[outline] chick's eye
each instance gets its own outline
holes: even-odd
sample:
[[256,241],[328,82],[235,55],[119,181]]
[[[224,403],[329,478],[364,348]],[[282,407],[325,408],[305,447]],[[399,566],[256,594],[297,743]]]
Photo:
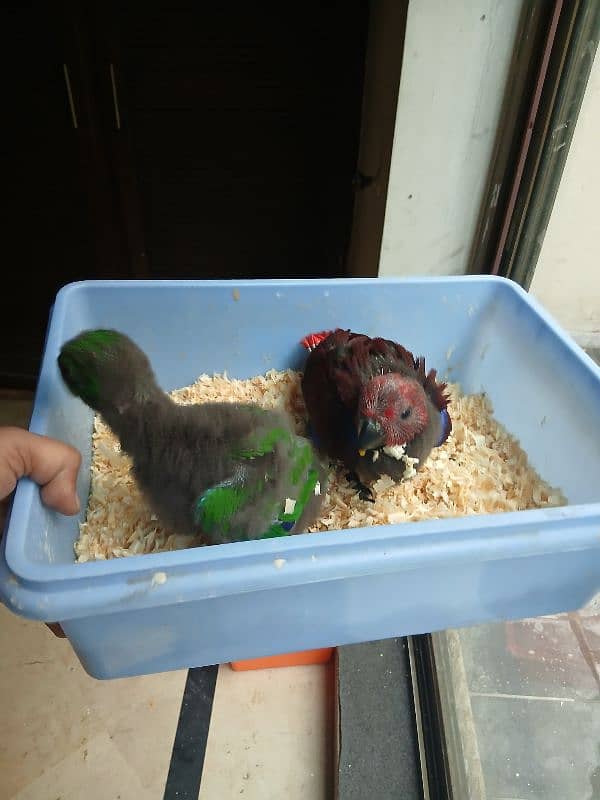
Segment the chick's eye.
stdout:
[[411,414],[411,408],[408,408],[403,411],[402,410],[401,417],[403,419],[407,419]]

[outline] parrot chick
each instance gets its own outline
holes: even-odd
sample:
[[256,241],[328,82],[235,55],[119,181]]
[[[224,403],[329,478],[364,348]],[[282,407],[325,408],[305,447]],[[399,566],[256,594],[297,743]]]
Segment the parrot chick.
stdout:
[[87,330],[63,345],[58,358],[59,370],[68,389],[102,417],[120,441],[122,450],[131,457],[133,475],[145,497],[163,525],[178,533],[201,536],[211,544],[288,535],[304,531],[316,519],[326,487],[327,476],[309,441],[296,435],[285,415],[250,404],[218,403],[179,405],[160,389],[147,356],[130,338],[114,330]]
[[307,336],[301,342],[309,352],[302,377],[302,390],[315,442],[329,457],[342,463],[350,472],[347,477],[356,485],[362,499],[373,500],[373,494],[368,485],[385,473],[398,482],[415,474],[415,464],[422,468],[433,448],[446,442],[452,427],[447,408],[446,384],[436,383],[436,370],[425,371],[424,357],[414,358],[410,352],[395,342],[338,329]]

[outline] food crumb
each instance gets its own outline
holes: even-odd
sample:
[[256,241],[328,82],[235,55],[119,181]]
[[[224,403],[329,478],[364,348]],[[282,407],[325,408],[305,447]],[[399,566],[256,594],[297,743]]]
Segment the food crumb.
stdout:
[[294,511],[296,505],[296,501],[292,499],[288,498],[286,498],[284,510],[285,515],[286,514],[292,514]]
[[383,447],[383,452],[388,456],[397,460],[399,460],[404,456],[405,450],[404,445],[392,445],[394,446]]

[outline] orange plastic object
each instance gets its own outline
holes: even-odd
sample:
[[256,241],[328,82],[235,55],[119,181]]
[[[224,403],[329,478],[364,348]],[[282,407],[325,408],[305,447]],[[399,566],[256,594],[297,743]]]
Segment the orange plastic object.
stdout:
[[237,671],[242,671],[295,666],[327,663],[331,658],[334,648],[323,648],[311,650],[261,658],[229,662],[231,669]]

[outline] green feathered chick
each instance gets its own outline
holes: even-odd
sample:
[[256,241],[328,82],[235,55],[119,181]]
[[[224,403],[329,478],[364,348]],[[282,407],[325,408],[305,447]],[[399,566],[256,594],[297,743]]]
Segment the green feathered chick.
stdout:
[[308,440],[296,435],[287,416],[277,411],[265,410],[254,404],[222,403],[179,405],[159,388],[147,356],[129,337],[115,330],[87,330],[64,344],[58,358],[59,370],[68,389],[102,417],[120,441],[121,447],[132,459],[134,477],[162,524],[178,533],[202,536],[206,542],[212,544],[288,535],[305,531],[318,515],[327,482],[327,473]]

